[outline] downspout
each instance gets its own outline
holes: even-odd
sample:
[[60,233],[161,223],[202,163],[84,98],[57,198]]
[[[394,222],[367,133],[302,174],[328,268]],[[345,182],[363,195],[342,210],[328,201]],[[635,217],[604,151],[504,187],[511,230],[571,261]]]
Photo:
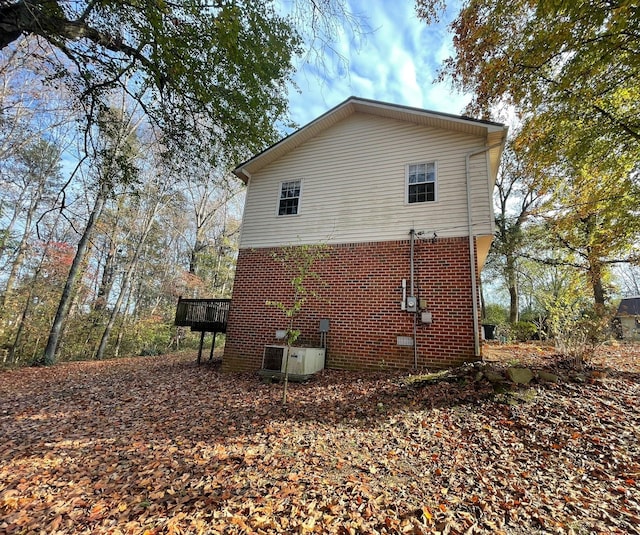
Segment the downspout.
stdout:
[[466,179],[467,201],[468,229],[471,276],[472,300],[473,331],[474,335],[474,357],[480,357],[479,315],[477,293],[478,292],[476,263],[475,254],[475,244],[473,232],[472,207],[471,194],[470,157],[485,153],[492,149],[503,145],[504,141],[501,142],[473,151],[467,153],[465,157],[465,169]]

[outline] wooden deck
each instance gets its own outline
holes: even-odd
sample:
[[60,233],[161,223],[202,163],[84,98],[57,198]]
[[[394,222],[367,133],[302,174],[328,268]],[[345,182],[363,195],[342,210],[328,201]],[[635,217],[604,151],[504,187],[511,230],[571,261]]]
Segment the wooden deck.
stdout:
[[193,331],[201,333],[199,350],[198,355],[198,364],[200,364],[201,356],[205,333],[209,332],[213,333],[213,338],[209,360],[212,360],[215,341],[217,333],[226,333],[229,309],[231,299],[184,299],[180,297],[177,304],[174,324],[177,326],[188,327]]

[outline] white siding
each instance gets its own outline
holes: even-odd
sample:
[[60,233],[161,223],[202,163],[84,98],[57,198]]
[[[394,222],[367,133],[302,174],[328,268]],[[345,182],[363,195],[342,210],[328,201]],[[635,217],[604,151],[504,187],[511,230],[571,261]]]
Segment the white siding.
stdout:
[[[360,113],[355,113],[262,169],[251,177],[248,185],[240,247],[261,247],[300,243],[346,243],[407,239],[411,228],[429,235],[435,232],[441,237],[463,236],[468,234],[465,171],[465,155],[471,151],[482,149],[487,141],[483,138]],[[487,156],[483,153],[471,159],[474,235],[486,235],[493,232]],[[405,204],[405,167],[407,163],[437,161],[437,202]],[[281,180],[303,179],[303,189],[298,216],[276,216],[276,208]]]

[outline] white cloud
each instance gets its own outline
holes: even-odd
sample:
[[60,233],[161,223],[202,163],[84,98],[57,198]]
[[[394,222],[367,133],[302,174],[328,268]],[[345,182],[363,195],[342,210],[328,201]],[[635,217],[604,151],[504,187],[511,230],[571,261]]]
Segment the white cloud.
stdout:
[[416,66],[412,57],[403,49],[395,48],[390,59],[395,67],[393,73],[391,88],[391,94],[395,97],[393,102],[416,107],[423,107],[422,90],[417,80],[416,73]]
[[338,57],[330,54],[324,57],[328,70],[318,65],[301,65],[294,79],[300,92],[291,92],[290,103],[291,117],[300,127],[351,96],[355,96],[456,114],[460,113],[469,100],[469,96],[456,94],[447,82],[433,84],[443,60],[452,55],[453,47],[447,25],[458,9],[450,9],[439,24],[430,26],[417,18],[414,7],[414,0],[398,0],[373,3],[369,0],[349,0],[351,12],[366,15],[366,32],[358,46],[357,39],[348,31],[343,31],[333,48],[347,61],[349,71],[343,71]]
[[462,114],[465,107],[470,101],[470,96],[459,93],[452,89],[448,83],[441,83],[439,84],[431,85],[425,93],[425,98],[424,107],[431,110],[436,111],[454,114]]

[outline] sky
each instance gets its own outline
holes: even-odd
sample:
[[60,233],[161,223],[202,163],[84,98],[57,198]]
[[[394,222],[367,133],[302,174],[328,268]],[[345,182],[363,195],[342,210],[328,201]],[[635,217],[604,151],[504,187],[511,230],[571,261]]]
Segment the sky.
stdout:
[[349,97],[354,96],[460,115],[471,97],[454,91],[448,82],[434,83],[442,62],[453,53],[452,37],[448,29],[448,24],[457,12],[457,2],[447,2],[450,6],[438,24],[428,25],[416,16],[414,0],[346,0],[351,12],[364,17],[365,36],[357,40],[350,32],[342,32],[335,46],[336,50],[345,60],[340,62],[337,55],[328,53],[324,55],[328,70],[313,63],[301,63],[294,78],[296,87],[290,89],[290,107],[291,119],[299,126],[303,126]]

